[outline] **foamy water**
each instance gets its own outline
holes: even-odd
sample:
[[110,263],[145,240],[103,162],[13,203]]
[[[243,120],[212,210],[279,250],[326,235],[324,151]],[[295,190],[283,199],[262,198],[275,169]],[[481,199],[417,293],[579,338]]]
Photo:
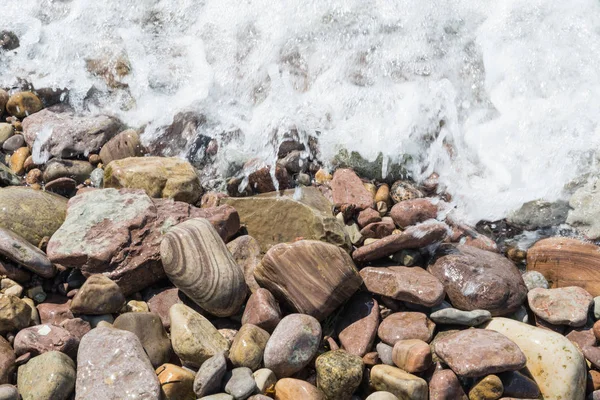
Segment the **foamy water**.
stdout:
[[[180,111],[195,111],[207,117],[200,133],[223,140],[223,133],[241,132],[237,140],[221,145],[216,165],[224,171],[227,164],[258,156],[272,162],[277,141],[292,127],[298,130],[303,138],[318,136],[323,160],[330,160],[342,147],[374,160],[380,152],[389,164],[411,155],[410,171],[418,181],[436,170],[458,206],[471,220],[499,218],[525,201],[540,198],[551,200],[561,197],[563,186],[581,174],[596,171],[596,149],[600,149],[600,3],[596,0],[518,0],[496,1],[470,0],[441,1],[293,0],[184,0],[178,1],[140,0],[5,0],[2,6],[3,28],[15,31],[22,41],[18,51],[0,56],[0,85],[10,85],[15,76],[27,77],[37,86],[70,87],[72,104],[90,108],[89,91],[94,86],[100,111],[114,113],[134,127],[147,124],[145,139],[149,140]],[[86,61],[104,56],[128,59],[130,74],[120,80],[128,89],[110,89],[103,80],[86,71]]]

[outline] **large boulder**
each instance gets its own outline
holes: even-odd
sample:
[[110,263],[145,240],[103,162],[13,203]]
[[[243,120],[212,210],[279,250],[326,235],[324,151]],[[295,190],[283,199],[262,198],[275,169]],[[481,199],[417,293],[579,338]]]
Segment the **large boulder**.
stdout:
[[239,228],[239,219],[234,209],[228,206],[201,209],[182,202],[175,202],[171,200],[152,199],[140,190],[114,189],[88,191],[74,197],[69,201],[67,217],[64,223],[49,241],[47,248],[48,255],[51,261],[68,267],[80,269],[86,277],[99,272],[107,276],[118,284],[126,295],[146,287],[164,277],[165,273],[160,260],[160,243],[168,228],[190,218],[205,218],[209,220],[223,239],[227,241]]
[[241,198],[228,198],[221,200],[221,204],[227,204],[232,206],[239,212],[241,223],[247,227],[248,234],[258,240],[264,253],[273,245],[283,242],[289,242],[301,238],[309,240],[321,240],[346,248],[350,247],[349,240],[346,235],[343,226],[332,214],[332,204],[315,188],[303,188],[298,190],[288,190],[281,192],[267,193],[251,197]]

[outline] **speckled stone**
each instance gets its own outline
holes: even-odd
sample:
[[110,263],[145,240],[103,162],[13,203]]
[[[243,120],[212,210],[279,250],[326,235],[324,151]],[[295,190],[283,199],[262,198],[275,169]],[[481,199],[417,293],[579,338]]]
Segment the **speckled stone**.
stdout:
[[162,400],[195,400],[196,398],[193,388],[193,384],[195,376],[191,371],[172,364],[165,363],[156,369],[156,373],[158,377],[161,387]]
[[275,400],[296,400],[300,399],[307,400],[326,400],[326,398],[322,391],[308,382],[297,379],[288,378],[284,378],[279,380],[275,386]]
[[[50,351],[33,358],[25,364],[19,367],[17,384],[19,392],[24,400],[65,400],[69,398],[75,387],[76,374],[74,361],[63,353],[55,351]],[[98,395],[97,399],[103,398]]]
[[345,400],[351,399],[352,395],[360,384],[363,376],[363,363],[360,357],[350,354],[343,350],[335,350],[322,354],[316,359],[317,387],[322,390],[328,399]]
[[398,368],[386,365],[377,365],[372,368],[370,377],[372,388],[376,390],[387,391],[395,395],[400,399],[423,400],[427,400],[428,396],[428,390],[426,381],[416,376],[406,372]]
[[492,316],[490,312],[486,310],[480,310],[464,311],[453,308],[444,308],[430,314],[429,318],[433,320],[437,324],[447,324],[456,325],[475,326],[480,325],[485,322],[491,320]]
[[476,383],[469,392],[469,400],[496,400],[502,397],[503,391],[503,386],[502,382],[498,376],[494,375],[487,375]]
[[27,353],[31,353],[31,356],[36,356],[49,351],[60,351],[75,360],[80,340],[65,329],[60,327],[48,324],[44,324],[23,329],[18,332],[14,339],[14,349],[17,357]]
[[530,309],[539,317],[552,324],[559,325],[567,325],[577,327],[583,326],[586,323],[588,312],[593,303],[593,298],[586,290],[575,286],[552,289],[546,289],[538,288],[530,290],[527,295]]
[[221,382],[227,370],[227,362],[223,352],[220,352],[211,357],[204,362],[196,374],[193,385],[194,392],[198,398],[202,398],[202,397],[217,393],[221,387]]
[[265,348],[270,336],[266,331],[252,324],[244,324],[237,333],[234,339],[229,352],[229,358],[235,367],[247,367],[254,371],[260,367],[262,361]]
[[412,339],[419,339],[429,343],[433,337],[435,329],[435,325],[425,314],[417,312],[399,312],[390,315],[381,322],[378,331],[379,338],[384,342],[392,346],[399,340]]

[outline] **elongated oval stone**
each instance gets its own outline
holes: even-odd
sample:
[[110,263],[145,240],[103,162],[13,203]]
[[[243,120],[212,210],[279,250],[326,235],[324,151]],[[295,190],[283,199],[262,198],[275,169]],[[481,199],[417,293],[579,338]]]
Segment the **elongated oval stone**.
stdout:
[[183,292],[201,307],[212,314],[222,317],[231,316],[237,312],[246,298],[247,288],[242,271],[235,262],[220,236],[208,220],[198,218],[186,221],[177,225],[168,231],[161,242],[160,251],[164,270],[171,281]]
[[54,267],[46,255],[46,254],[28,242],[19,235],[9,230],[0,227],[0,254],[19,264],[38,275],[45,278],[50,278],[54,276],[56,272]]

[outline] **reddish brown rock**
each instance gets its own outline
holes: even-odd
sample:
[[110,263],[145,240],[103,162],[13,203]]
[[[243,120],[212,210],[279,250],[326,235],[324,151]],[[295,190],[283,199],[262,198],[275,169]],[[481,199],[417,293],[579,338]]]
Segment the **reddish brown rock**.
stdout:
[[498,254],[463,245],[444,245],[439,249],[434,262],[428,267],[428,271],[442,282],[452,304],[456,308],[468,311],[478,309],[488,310],[494,316],[507,315],[517,310],[525,300],[527,294],[527,290],[520,273],[513,263],[506,258]]
[[28,282],[31,278],[31,273],[24,269],[16,265],[10,263],[3,260],[4,261],[0,261],[0,275],[4,276],[15,281],[19,283],[23,283]]
[[596,346],[596,338],[593,329],[582,329],[576,329],[567,334],[566,337],[568,339],[576,345],[581,349],[586,346]]
[[429,382],[429,400],[467,400],[467,396],[462,387],[457,377],[452,370],[447,369],[445,370],[436,370]]
[[439,222],[426,222],[419,225],[410,227],[401,233],[388,236],[371,244],[363,246],[353,252],[352,256],[355,261],[361,263],[372,261],[391,255],[403,249],[414,249],[424,247],[442,241],[446,236],[448,232],[448,228],[446,224]]
[[371,292],[395,299],[430,307],[436,306],[442,302],[445,296],[444,288],[441,282],[435,277],[428,272],[419,267],[390,267],[386,268],[376,267],[368,267],[361,270],[360,274],[368,290]]
[[261,250],[260,245],[256,239],[248,235],[243,235],[226,244],[233,258],[243,271],[246,283],[251,292],[255,292],[260,287],[254,277],[254,271],[256,267],[260,262],[261,258]]
[[584,289],[575,286],[569,287],[551,289],[535,288],[529,291],[527,295],[529,305],[531,309],[537,316],[550,323],[556,325],[566,325],[578,327],[582,326],[586,323],[588,312],[593,302],[592,296]]
[[381,322],[378,331],[379,338],[384,342],[392,346],[399,340],[415,339],[419,339],[425,342],[430,342],[433,337],[435,329],[435,323],[428,319],[425,314],[417,312],[399,312],[390,315]]
[[461,239],[461,244],[463,244],[478,248],[484,250],[494,252],[498,252],[498,247],[495,242],[491,239],[483,235],[478,234],[474,236],[468,235],[465,238]]
[[300,313],[308,314],[320,320],[326,317],[349,298],[361,286],[362,280],[351,259],[344,250],[334,245],[318,241],[301,240],[290,244],[283,243],[272,247],[263,258],[262,262],[255,270],[255,278],[260,285],[266,288],[281,302],[287,303],[290,308]]
[[527,361],[525,356],[518,346],[504,335],[494,331],[471,328],[444,337],[434,343],[434,351],[457,375],[465,377],[478,377],[501,372],[518,370],[524,367]]
[[273,331],[281,319],[281,311],[279,305],[274,297],[267,289],[259,288],[248,298],[242,318],[242,324],[253,324],[270,333]]
[[74,317],[70,309],[70,301],[67,297],[56,295],[49,295],[44,302],[37,305],[37,308],[42,324],[52,324],[57,325],[66,320],[74,318]]
[[63,328],[53,325],[47,324],[43,324],[23,329],[18,332],[14,340],[14,350],[17,357],[30,352],[33,357],[49,351],[58,351],[66,354],[73,359],[75,359],[79,345],[79,339]]
[[596,369],[600,368],[600,349],[599,347],[591,346],[585,346],[582,350],[582,352],[585,357]]
[[92,329],[90,323],[80,318],[71,318],[73,319],[68,319],[61,322],[60,326],[68,331],[74,336],[78,338],[79,340]]
[[395,228],[393,221],[386,217],[380,222],[375,222],[370,224],[366,226],[360,230],[360,234],[365,238],[375,238],[379,239],[391,235]]
[[179,294],[179,289],[175,288],[165,288],[151,294],[149,298],[146,301],[150,311],[158,315],[161,319],[163,325],[166,329],[170,328],[169,310],[172,305],[182,303]]
[[366,189],[358,176],[351,169],[337,169],[334,174],[333,179],[330,184],[332,189],[333,201],[336,206],[347,205],[352,205],[357,210],[363,210],[372,207],[374,202],[372,194]]
[[372,208],[367,208],[361,211],[360,211],[357,217],[357,222],[360,228],[363,228],[372,223],[380,222],[382,219],[378,211]]
[[359,292],[346,304],[343,313],[336,326],[336,331],[340,342],[342,346],[348,353],[362,357],[372,348],[379,324],[379,307],[377,302],[370,294],[363,292]]
[[430,346],[424,341],[417,339],[410,339],[406,340],[400,340],[396,342],[393,348],[392,358],[395,365],[407,372],[412,373],[416,373],[425,371],[431,366],[432,360],[432,356]]
[[[160,199],[151,199],[142,190],[112,189],[105,189],[86,192],[71,199],[69,202],[66,221],[51,238],[46,249],[51,261],[71,268],[80,268],[85,276],[97,273],[102,273],[117,283],[126,295],[145,288],[165,276],[161,263],[159,247],[164,232],[170,227],[185,220],[193,218],[207,218],[225,240],[239,229],[239,219],[237,213],[232,207],[224,206],[212,209],[201,209],[182,202]],[[105,215],[111,215],[111,219],[107,219]]]
[[597,340],[600,340],[600,321],[596,321],[593,326],[593,332]]
[[280,165],[276,165],[275,172],[275,177],[279,186],[276,188],[271,175],[271,167],[263,167],[253,172],[248,175],[248,185],[255,193],[263,193],[272,192],[278,190],[284,190],[290,188],[291,184],[291,179],[286,169]]
[[307,382],[297,379],[289,378],[285,378],[279,380],[275,386],[275,400],[296,400],[300,399],[307,400],[326,400],[325,396],[321,390]]
[[432,219],[437,218],[438,209],[437,204],[434,204],[433,200],[428,198],[419,198],[402,201],[394,205],[391,210],[390,214],[395,224],[402,228],[405,228],[412,225]]
[[13,349],[8,341],[1,336],[0,337],[0,385],[4,384],[11,383],[13,374],[15,370],[15,355]]

